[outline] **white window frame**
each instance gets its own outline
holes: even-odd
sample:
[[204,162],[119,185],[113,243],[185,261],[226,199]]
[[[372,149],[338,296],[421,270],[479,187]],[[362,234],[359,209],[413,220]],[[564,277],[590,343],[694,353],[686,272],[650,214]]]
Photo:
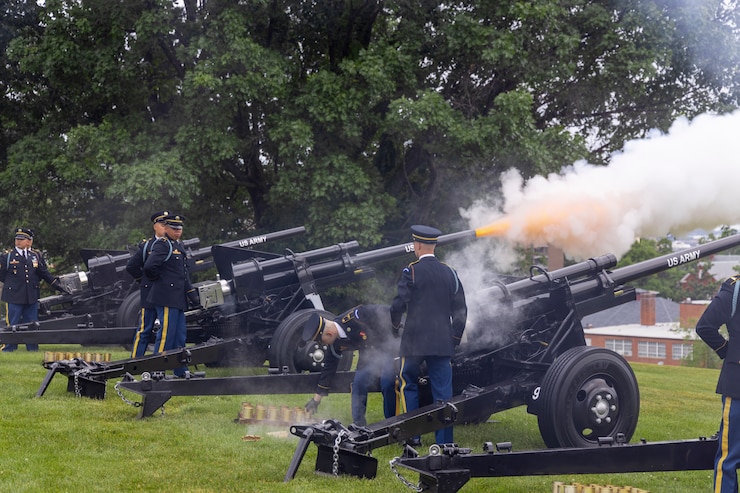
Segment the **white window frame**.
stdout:
[[632,356],[632,339],[605,339],[605,345],[606,349],[609,349],[623,356]]
[[666,345],[664,342],[652,341],[638,341],[638,357],[644,358],[665,359],[666,357]]

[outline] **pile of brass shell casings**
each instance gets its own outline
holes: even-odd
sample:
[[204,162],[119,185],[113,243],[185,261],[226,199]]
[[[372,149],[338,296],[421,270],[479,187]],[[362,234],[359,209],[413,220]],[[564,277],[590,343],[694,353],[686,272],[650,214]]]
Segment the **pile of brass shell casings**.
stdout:
[[68,361],[76,359],[80,359],[89,362],[111,362],[111,353],[93,353],[85,352],[87,353],[77,352],[44,352],[44,356],[43,363],[51,363],[59,361]]
[[288,426],[310,421],[310,415],[301,407],[278,406],[272,405],[253,404],[248,402],[243,402],[237,420],[241,424],[259,424],[269,426]]
[[629,486],[599,485],[595,484],[583,484],[577,483],[567,484],[557,481],[553,483],[553,493],[649,493],[649,491],[640,488]]

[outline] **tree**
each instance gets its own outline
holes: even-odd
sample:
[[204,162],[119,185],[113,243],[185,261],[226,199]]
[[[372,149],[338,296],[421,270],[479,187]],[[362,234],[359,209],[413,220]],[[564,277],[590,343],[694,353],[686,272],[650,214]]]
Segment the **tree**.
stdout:
[[22,84],[31,82],[21,74],[19,65],[12,62],[7,53],[8,47],[13,39],[40,29],[36,23],[39,7],[35,2],[28,2],[16,0],[3,2],[0,20],[0,93],[4,95],[0,100],[0,149],[0,164],[7,164],[7,152],[9,147],[22,136],[34,132],[37,127],[36,119],[41,113],[41,108],[32,108],[24,105],[20,97],[22,93],[20,89]]
[[[80,247],[120,247],[147,233],[146,217],[153,208],[175,208],[188,216],[187,227],[207,242],[224,241],[249,232],[305,224],[310,234],[296,245],[310,247],[356,238],[364,248],[407,240],[407,227],[414,222],[431,222],[446,231],[466,229],[457,211],[484,195],[496,195],[500,172],[517,167],[525,178],[554,171],[580,158],[602,163],[628,139],[638,138],[654,127],[665,130],[677,116],[726,111],[738,106],[737,2],[586,1],[554,2],[492,1],[445,4],[423,0],[363,1],[358,0],[245,2],[49,0],[40,6],[15,1],[6,7],[15,14],[1,19],[8,75],[1,113],[0,214],[17,222],[35,222],[48,249],[71,259]],[[18,210],[18,203],[33,203],[33,208]],[[718,55],[708,48],[723,46]]]
[[[14,81],[18,101],[17,112],[44,108],[35,127],[15,140],[8,150],[8,160],[0,173],[3,194],[0,200],[0,210],[20,223],[31,224],[41,233],[42,244],[56,254],[72,260],[81,246],[119,247],[151,231],[145,223],[147,212],[165,195],[175,209],[192,202],[198,191],[195,179],[179,166],[177,152],[172,151],[175,128],[168,124],[179,83],[176,76],[183,71],[170,57],[164,39],[170,31],[168,23],[174,10],[164,8],[161,2],[80,2],[47,1],[34,20],[43,30],[27,30],[10,42],[6,55],[18,65],[22,79]],[[18,203],[34,206],[20,209]]]

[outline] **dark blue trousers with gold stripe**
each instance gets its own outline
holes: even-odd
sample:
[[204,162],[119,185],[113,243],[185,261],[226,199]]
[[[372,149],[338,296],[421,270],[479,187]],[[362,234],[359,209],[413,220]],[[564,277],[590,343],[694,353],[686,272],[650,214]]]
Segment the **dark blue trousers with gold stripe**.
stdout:
[[[433,401],[437,402],[450,400],[453,395],[451,358],[442,356],[409,356],[401,358],[400,385],[401,411],[405,413],[419,408],[419,394],[417,382],[420,375],[420,369],[422,362],[426,362]],[[437,444],[453,443],[453,426],[435,431],[435,440]]]
[[[167,350],[183,348],[186,344],[187,331],[185,315],[184,311],[176,308],[156,305],[157,318],[160,320],[161,327],[157,335],[155,344],[154,355]],[[188,367],[184,366],[176,369],[172,372],[177,376],[184,376]]]
[[142,308],[140,309],[139,320],[139,325],[133,341],[131,358],[139,357],[144,355],[150,340],[157,316],[157,311],[153,308]]
[[722,396],[723,407],[719,435],[719,445],[715,459],[714,482],[713,493],[738,493],[737,469],[740,464],[740,400],[726,396]]

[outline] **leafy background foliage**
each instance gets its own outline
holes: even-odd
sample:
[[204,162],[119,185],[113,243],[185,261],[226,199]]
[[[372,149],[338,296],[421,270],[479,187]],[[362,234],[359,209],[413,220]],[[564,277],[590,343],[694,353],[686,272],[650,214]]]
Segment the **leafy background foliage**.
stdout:
[[738,9],[735,1],[497,1],[441,3],[424,0],[301,2],[124,0],[117,2],[50,0],[41,4],[17,1],[4,2],[0,26],[0,83],[4,92],[0,102],[0,211],[8,234],[19,223],[36,228],[39,244],[57,258],[61,269],[76,261],[80,247],[121,248],[151,233],[146,220],[152,210],[164,208],[182,212],[188,218],[186,236],[196,235],[207,244],[305,224],[309,234],[300,246],[312,249],[355,238],[364,249],[405,242],[409,224],[431,222],[447,232],[469,228],[458,212],[480,197],[496,197],[501,173],[515,167],[526,178],[555,171],[580,159],[602,164],[629,139],[639,138],[654,128],[665,130],[678,116],[730,111],[738,106]]

